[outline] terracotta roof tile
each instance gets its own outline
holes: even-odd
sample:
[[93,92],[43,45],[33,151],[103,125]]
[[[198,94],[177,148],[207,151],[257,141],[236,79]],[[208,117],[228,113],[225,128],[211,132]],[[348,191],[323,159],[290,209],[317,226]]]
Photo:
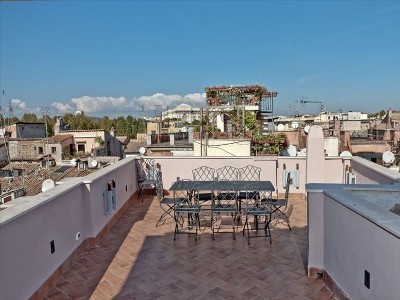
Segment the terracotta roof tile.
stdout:
[[143,140],[131,140],[128,144],[125,150],[125,153],[139,153],[140,146],[141,147],[145,147],[147,145],[147,141]]
[[49,138],[49,141],[56,142],[62,142],[74,136],[73,134],[57,134],[59,135],[55,135]]

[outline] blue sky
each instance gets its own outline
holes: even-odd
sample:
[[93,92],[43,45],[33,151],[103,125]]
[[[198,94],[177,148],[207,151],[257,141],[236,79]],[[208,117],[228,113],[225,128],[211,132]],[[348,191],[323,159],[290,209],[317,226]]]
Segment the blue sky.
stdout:
[[389,108],[400,110],[400,1],[242,1],[238,0],[224,1],[86,1],[0,2],[0,88],[5,91],[1,106],[5,115],[11,101],[14,115],[21,115],[26,112],[33,112],[40,116],[47,107],[51,116],[82,110],[91,116],[152,115],[160,104],[164,109],[184,103],[197,107],[205,106],[204,88],[208,86],[260,84],[278,93],[275,103],[275,114],[290,115],[297,109],[305,113],[317,113],[319,104],[299,104],[295,100],[321,101],[327,111],[347,110],[373,112]]

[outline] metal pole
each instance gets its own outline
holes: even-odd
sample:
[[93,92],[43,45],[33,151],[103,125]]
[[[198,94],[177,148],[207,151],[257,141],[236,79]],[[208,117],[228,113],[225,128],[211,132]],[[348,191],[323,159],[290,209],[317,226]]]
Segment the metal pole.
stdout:
[[203,123],[202,125],[203,121],[203,108],[201,108],[200,113],[200,153],[201,155],[199,156],[202,156],[203,140]]
[[209,110],[207,110],[206,118],[207,120],[206,119],[207,123],[206,130],[206,135],[205,150],[205,156],[207,156],[208,144],[209,128]]
[[272,125],[272,129],[273,133],[275,130],[275,126],[273,116],[274,116],[273,109],[274,105],[273,104],[274,93],[273,95],[274,92],[272,92],[271,95],[271,113]]
[[246,137],[245,136],[245,113],[244,98],[242,98],[242,138]]

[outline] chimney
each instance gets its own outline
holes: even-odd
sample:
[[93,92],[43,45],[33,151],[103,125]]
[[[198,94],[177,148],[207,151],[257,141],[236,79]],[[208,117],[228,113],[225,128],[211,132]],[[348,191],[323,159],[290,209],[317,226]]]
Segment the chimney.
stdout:
[[110,134],[114,137],[115,137],[115,129],[113,126],[110,130]]
[[392,117],[392,111],[390,107],[387,111],[386,122],[386,129],[390,129],[392,126],[391,127]]
[[191,144],[193,144],[194,140],[194,127],[190,126],[188,128],[188,142]]
[[54,134],[56,135],[60,133],[62,131],[64,131],[64,126],[62,117],[58,117],[54,126]]

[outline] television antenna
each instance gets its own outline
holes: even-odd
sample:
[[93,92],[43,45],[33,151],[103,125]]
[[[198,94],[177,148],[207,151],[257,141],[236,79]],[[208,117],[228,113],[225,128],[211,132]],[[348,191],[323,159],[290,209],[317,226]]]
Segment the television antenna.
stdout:
[[291,100],[296,103],[298,103],[293,105],[294,106],[289,105],[289,110],[292,110],[292,114],[294,114],[294,117],[300,117],[301,115],[301,109],[298,104],[301,101],[297,100]]

